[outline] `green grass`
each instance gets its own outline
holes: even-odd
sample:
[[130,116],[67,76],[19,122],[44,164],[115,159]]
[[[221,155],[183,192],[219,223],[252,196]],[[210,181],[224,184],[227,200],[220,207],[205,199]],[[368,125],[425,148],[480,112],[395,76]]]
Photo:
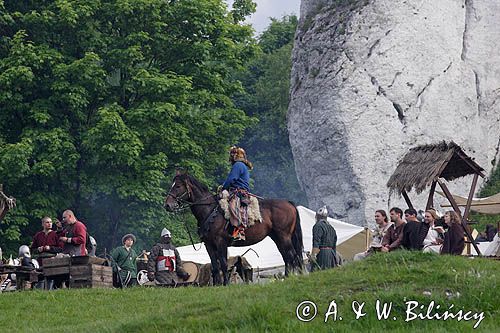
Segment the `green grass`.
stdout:
[[[475,332],[498,332],[500,328],[499,262],[485,259],[472,259],[401,251],[385,255],[379,254],[361,262],[352,263],[337,269],[313,273],[306,276],[294,276],[283,281],[275,281],[265,285],[237,285],[221,287],[165,289],[161,288],[136,288],[128,290],[62,290],[49,292],[33,291],[0,294],[0,326],[3,332],[151,332],[188,331],[232,331],[251,332],[274,331],[314,332],[319,331],[356,332],[469,332],[476,321],[438,320],[416,320],[405,322],[405,301],[414,300],[426,305],[433,300],[445,310],[453,303],[453,312],[461,309],[484,313],[485,317]],[[306,299],[317,303],[318,316],[310,322],[300,322],[295,315],[297,305]],[[390,320],[376,320],[375,303],[378,298],[383,302],[394,302]],[[343,320],[324,322],[324,315],[332,299],[338,306],[338,314]],[[365,316],[355,321],[351,305],[352,301],[365,302]],[[447,299],[446,292],[453,294],[453,298]],[[430,296],[423,295],[424,291],[432,292]],[[30,311],[29,319],[21,320]]]

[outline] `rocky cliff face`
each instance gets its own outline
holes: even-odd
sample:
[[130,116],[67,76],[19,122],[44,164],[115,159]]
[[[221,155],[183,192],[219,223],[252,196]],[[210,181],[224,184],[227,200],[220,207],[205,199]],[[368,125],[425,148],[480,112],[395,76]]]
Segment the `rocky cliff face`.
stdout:
[[[397,1],[387,0],[358,1],[354,0],[302,0],[300,24],[294,46],[288,126],[299,181],[306,192],[312,209],[327,203],[335,217],[360,225],[373,220],[374,210],[396,205],[406,208],[402,199],[389,197],[386,183],[399,161],[410,148],[417,145],[453,140],[458,144],[484,168],[488,175],[499,161],[500,127],[500,1],[418,0]],[[451,183],[450,187],[456,194],[468,194],[471,178]],[[418,208],[424,208],[426,198],[409,193]]]

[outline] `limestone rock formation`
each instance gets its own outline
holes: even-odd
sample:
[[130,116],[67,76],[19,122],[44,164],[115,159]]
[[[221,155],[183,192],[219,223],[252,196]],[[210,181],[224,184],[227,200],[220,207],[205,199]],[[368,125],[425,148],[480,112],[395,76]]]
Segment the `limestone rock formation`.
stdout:
[[[410,148],[418,145],[452,140],[458,144],[484,168],[488,175],[499,161],[500,129],[500,1],[454,0],[409,0],[403,1],[381,0],[302,0],[300,21],[293,52],[291,82],[291,98],[288,117],[288,125],[298,178],[307,195],[311,208],[327,204],[335,217],[359,225],[373,222],[374,210],[396,205],[406,208],[402,199],[389,196],[386,183],[399,161]],[[471,178],[465,178],[449,185],[456,194],[468,194]],[[419,209],[425,206],[425,197],[409,193]]]

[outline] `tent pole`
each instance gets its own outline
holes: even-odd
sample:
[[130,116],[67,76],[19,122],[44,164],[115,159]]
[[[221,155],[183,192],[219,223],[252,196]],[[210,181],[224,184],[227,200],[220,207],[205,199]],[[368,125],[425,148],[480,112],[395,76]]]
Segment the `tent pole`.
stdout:
[[409,209],[414,209],[414,208],[406,191],[404,190],[401,192],[406,202]]
[[474,241],[472,236],[467,225],[463,219],[462,220],[462,215],[458,206],[450,192],[447,187],[443,182],[438,179],[438,182],[440,186],[445,194],[448,200],[451,204],[454,210],[458,215],[460,217],[462,224],[462,226],[470,242],[471,242],[475,249],[478,255],[481,256],[481,253],[477,245]]
[[431,187],[428,199],[426,206],[426,210],[427,210],[433,207],[433,198],[436,186],[437,181],[433,181]]

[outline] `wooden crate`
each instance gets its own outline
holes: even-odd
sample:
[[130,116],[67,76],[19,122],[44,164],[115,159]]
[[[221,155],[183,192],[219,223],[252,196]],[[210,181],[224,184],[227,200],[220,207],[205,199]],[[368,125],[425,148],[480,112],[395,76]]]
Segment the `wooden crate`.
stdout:
[[85,265],[72,265],[70,269],[70,288],[90,288],[94,287],[111,288],[113,287],[112,280],[112,267],[94,264],[87,264]]
[[44,275],[48,277],[52,276],[70,274],[70,267],[75,266],[94,264],[97,265],[102,265],[107,264],[107,260],[102,258],[86,256],[74,256],[72,257],[58,257],[48,258],[44,259],[43,264],[43,269]]
[[71,258],[71,264],[74,265],[83,265],[90,264],[103,265],[107,264],[107,260],[102,258],[89,256],[74,256],[72,257]]
[[69,274],[69,270],[71,261],[71,257],[54,257],[52,258],[47,258],[43,260],[43,272],[46,277],[49,277],[59,275]]

